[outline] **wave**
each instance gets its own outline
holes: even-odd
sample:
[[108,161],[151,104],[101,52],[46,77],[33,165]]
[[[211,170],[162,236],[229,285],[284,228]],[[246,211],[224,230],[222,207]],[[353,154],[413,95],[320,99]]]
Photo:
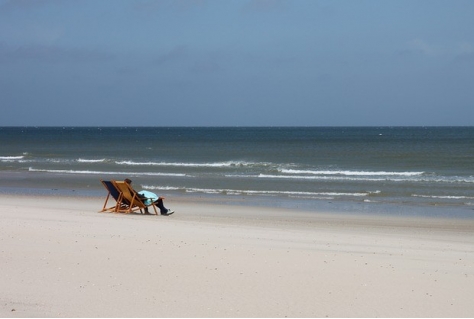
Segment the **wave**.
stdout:
[[305,170],[285,169],[281,169],[280,172],[286,174],[302,174],[325,175],[333,175],[356,176],[419,176],[424,174],[424,172],[398,172],[376,171],[356,171],[342,170],[338,171],[326,170]]
[[84,159],[80,158],[76,160],[78,161],[76,162],[87,163],[99,163],[104,162],[107,160],[105,159]]
[[449,177],[431,176],[404,176],[407,178],[399,178],[391,176],[381,177],[352,176],[319,176],[315,175],[311,176],[297,175],[281,175],[259,174],[258,176],[244,175],[239,176],[242,177],[253,177],[273,179],[298,179],[315,180],[338,181],[374,182],[386,181],[391,182],[418,182],[441,183],[474,183],[474,177],[465,177],[453,176]]
[[195,163],[173,162],[145,162],[123,161],[116,161],[115,163],[118,165],[143,166],[151,166],[184,167],[207,167],[216,168],[235,167],[258,166],[267,166],[272,165],[269,163],[263,163],[265,162],[259,163],[255,162],[235,161],[216,162],[206,163]]
[[474,199],[474,197],[464,196],[443,195],[423,195],[413,194],[410,196],[415,197],[425,198],[440,199]]
[[360,197],[369,196],[371,192],[356,193],[344,192],[306,192],[302,191],[298,192],[294,191],[280,191],[258,190],[247,190],[225,189],[217,189],[197,188],[175,187],[171,187],[167,186],[163,187],[159,186],[142,185],[143,188],[152,190],[171,191],[183,191],[189,193],[221,194],[234,195],[267,195],[276,196],[280,195],[295,196],[306,196],[317,197],[321,196],[340,197]]
[[11,161],[20,160],[24,158],[24,156],[0,156],[0,160],[3,161]]
[[73,174],[78,174],[101,175],[118,175],[141,176],[167,176],[180,177],[189,176],[185,174],[172,173],[140,172],[119,172],[101,171],[79,170],[65,170],[43,169],[37,169],[30,167],[29,170],[31,172],[43,172],[50,173]]
[[[298,179],[319,180],[342,181],[385,181],[388,179],[384,178],[361,178],[353,177],[327,176],[314,176],[292,175],[274,175],[264,174],[260,174],[257,176],[253,176],[253,177],[273,179]],[[249,176],[242,176],[245,177],[251,177]]]

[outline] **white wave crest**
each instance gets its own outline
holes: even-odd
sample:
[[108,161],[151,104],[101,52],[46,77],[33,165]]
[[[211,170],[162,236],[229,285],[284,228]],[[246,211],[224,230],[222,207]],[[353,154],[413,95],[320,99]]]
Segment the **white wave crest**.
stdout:
[[445,195],[423,195],[413,194],[410,196],[415,197],[425,198],[440,199],[474,199],[474,197],[463,196]]
[[305,170],[285,169],[281,169],[280,172],[286,174],[301,174],[324,175],[332,175],[355,176],[416,176],[423,175],[425,172],[399,172],[377,171],[358,171],[340,170],[336,171],[330,170]]
[[117,172],[101,171],[79,170],[63,170],[41,169],[37,169],[30,167],[29,170],[31,172],[43,172],[50,173],[73,174],[79,174],[102,175],[116,175],[139,176],[167,176],[180,177],[189,176],[185,174],[167,173],[145,172]]
[[280,195],[295,196],[303,196],[318,197],[322,196],[341,197],[362,197],[370,195],[368,192],[360,193],[336,192],[310,192],[282,191],[256,190],[247,190],[225,189],[192,188],[178,187],[142,185],[142,187],[146,189],[167,191],[171,191],[182,190],[191,193],[219,194],[236,195],[263,195],[276,196]]
[[185,189],[180,187],[164,186],[164,187],[148,185],[142,185],[142,188],[152,190],[170,191],[174,191],[183,190]]
[[24,158],[24,156],[0,156],[0,160],[5,161],[11,161],[20,160]]
[[217,168],[224,167],[222,168],[229,167],[238,167],[260,165],[269,165],[269,163],[240,162],[238,161],[217,162],[213,163],[195,163],[173,162],[145,162],[123,161],[116,161],[115,163],[118,165],[141,166],[161,166],[166,167],[164,166],[171,167],[208,167]]
[[241,176],[244,177],[255,177],[272,179],[297,179],[316,180],[339,181],[373,182],[387,181],[388,182],[413,182],[417,183],[421,182],[440,183],[474,183],[474,177],[461,177],[455,176],[451,177],[435,176],[406,176],[402,177],[396,176],[382,176],[378,177],[362,176],[328,176],[314,175],[310,176],[300,175],[278,175],[260,174],[257,176]]
[[105,159],[84,159],[80,158],[76,160],[78,161],[76,162],[87,163],[97,163],[104,162],[107,160]]

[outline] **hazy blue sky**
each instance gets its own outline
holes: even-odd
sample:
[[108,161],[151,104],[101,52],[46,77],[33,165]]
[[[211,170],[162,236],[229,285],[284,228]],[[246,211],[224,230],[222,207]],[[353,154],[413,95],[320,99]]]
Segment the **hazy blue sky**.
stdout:
[[474,125],[474,0],[385,1],[251,0],[226,1],[220,0],[135,0],[79,0],[0,0],[0,125],[66,125],[227,126],[263,126],[404,125]]

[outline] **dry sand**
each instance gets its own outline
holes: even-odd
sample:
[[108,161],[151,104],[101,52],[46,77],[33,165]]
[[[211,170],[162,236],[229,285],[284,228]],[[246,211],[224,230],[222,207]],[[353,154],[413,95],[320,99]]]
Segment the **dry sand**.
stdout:
[[96,213],[102,207],[103,199],[91,198],[63,198],[13,196],[1,195],[0,222],[0,316],[7,317],[326,317],[474,317],[474,220],[421,219],[314,213],[241,206],[223,206],[201,203],[166,202],[178,212],[169,217],[132,214]]

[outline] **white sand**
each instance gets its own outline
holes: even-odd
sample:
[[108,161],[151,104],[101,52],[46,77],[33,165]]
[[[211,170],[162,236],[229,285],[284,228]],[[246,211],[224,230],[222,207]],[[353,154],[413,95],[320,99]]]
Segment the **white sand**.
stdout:
[[104,203],[100,198],[32,198],[2,195],[0,214],[0,317],[326,317],[474,317],[474,221],[463,221],[334,215],[237,206],[225,206],[167,201],[167,205],[178,211],[172,217],[97,213]]

